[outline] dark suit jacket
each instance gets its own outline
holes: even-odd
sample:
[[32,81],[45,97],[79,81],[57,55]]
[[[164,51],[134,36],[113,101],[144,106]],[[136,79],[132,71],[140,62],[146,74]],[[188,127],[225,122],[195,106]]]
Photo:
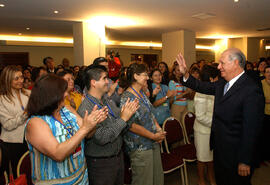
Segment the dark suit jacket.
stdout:
[[227,82],[223,79],[222,79],[214,83],[204,82],[197,80],[190,75],[186,83],[183,82],[184,85],[193,89],[201,93],[215,95],[214,111],[213,116],[210,145],[213,150],[214,148],[214,154],[216,162],[226,168],[237,168],[238,164],[242,163],[253,166],[255,162],[255,148],[263,120],[264,112],[264,96],[262,91],[254,81],[244,73],[233,85],[223,97],[224,86]]

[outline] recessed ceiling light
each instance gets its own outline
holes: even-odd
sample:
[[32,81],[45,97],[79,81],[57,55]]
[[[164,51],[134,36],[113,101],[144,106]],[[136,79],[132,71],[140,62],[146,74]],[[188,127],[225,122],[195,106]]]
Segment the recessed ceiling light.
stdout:
[[216,17],[216,15],[211,13],[200,13],[192,15],[192,18],[195,18],[203,20],[211,18]]
[[22,35],[22,33],[18,33],[18,35]]
[[239,2],[239,0],[234,0],[235,3]]
[[28,28],[27,26],[26,30],[30,30],[29,26]]
[[5,7],[5,5],[4,4],[0,4],[0,7]]
[[54,13],[57,14],[60,12],[56,10],[55,9]]

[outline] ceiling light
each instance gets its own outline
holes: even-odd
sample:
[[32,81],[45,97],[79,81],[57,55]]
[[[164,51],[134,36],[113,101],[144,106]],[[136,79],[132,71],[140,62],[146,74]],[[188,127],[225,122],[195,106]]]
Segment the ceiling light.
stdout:
[[110,16],[104,15],[106,16],[96,16],[91,18],[85,21],[90,22],[93,24],[102,24],[106,26],[107,27],[111,28],[126,27],[134,26],[139,25],[138,21],[133,20],[135,19],[125,17],[115,16]]
[[29,26],[28,28],[27,26],[26,30],[30,30]]
[[0,7],[5,7],[5,5],[4,4],[0,4]]
[[60,12],[56,10],[55,9],[54,13],[57,14]]
[[203,20],[215,17],[217,16],[215,14],[207,13],[199,13],[197,14],[192,15],[192,18],[195,18]]
[[234,0],[235,3],[239,2],[239,0]]
[[22,33],[18,33],[18,35],[22,35]]
[[34,36],[36,37],[30,36],[20,36],[4,35],[0,35],[0,40],[12,41],[16,41],[33,42],[41,42],[58,43],[68,43],[72,44],[73,43],[73,39],[71,38],[53,37],[40,37]]
[[107,39],[106,44],[109,45],[114,45],[129,46],[133,46],[148,47],[156,47],[160,48],[162,47],[162,43],[144,42],[125,42],[109,41]]

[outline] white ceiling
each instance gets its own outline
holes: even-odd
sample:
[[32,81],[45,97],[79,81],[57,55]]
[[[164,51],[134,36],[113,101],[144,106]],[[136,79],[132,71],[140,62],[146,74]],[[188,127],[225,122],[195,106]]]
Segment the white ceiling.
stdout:
[[[247,36],[252,37],[270,37],[270,31],[257,31],[257,29],[270,28],[270,0],[239,0],[238,4],[231,0],[135,0],[54,0],[0,0],[0,4],[5,4],[5,8],[0,8],[0,34],[16,35],[19,33],[26,35],[51,36],[72,37],[72,23],[88,19],[94,16],[100,15],[115,16],[132,19],[138,23],[137,25],[130,27],[107,28],[107,35],[110,40],[141,41],[161,41],[161,37],[162,33],[184,29],[192,30],[196,32],[196,37],[199,38],[217,35]],[[200,13],[209,13],[217,16],[204,20],[192,18],[192,15]],[[58,14],[53,13],[54,10],[59,10]],[[31,27],[28,32],[25,27]]]

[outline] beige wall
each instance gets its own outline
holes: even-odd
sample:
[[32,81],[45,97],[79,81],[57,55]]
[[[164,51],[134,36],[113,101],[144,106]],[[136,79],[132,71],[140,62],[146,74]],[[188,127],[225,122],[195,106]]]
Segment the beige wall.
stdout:
[[28,52],[29,54],[29,64],[33,66],[40,66],[44,64],[42,62],[44,57],[51,56],[53,59],[54,57],[55,64],[57,65],[61,63],[63,58],[66,58],[70,60],[70,65],[73,65],[73,47],[69,47],[51,46],[12,46],[6,45],[8,46],[0,46],[0,51],[3,52]]
[[196,61],[202,60],[202,59],[206,61],[206,62],[210,62],[215,61],[215,52],[210,51],[206,51],[196,50]]
[[162,51],[160,50],[152,49],[146,48],[148,49],[142,49],[126,48],[121,48],[117,47],[107,46],[106,50],[106,54],[108,50],[114,50],[115,52],[119,52],[121,60],[123,61],[124,65],[124,66],[128,66],[131,62],[131,54],[157,54],[158,56],[158,62],[162,61]]
[[258,61],[258,60],[260,57],[260,39],[258,38],[248,38],[248,42],[247,55],[247,60],[251,62],[253,62]]

